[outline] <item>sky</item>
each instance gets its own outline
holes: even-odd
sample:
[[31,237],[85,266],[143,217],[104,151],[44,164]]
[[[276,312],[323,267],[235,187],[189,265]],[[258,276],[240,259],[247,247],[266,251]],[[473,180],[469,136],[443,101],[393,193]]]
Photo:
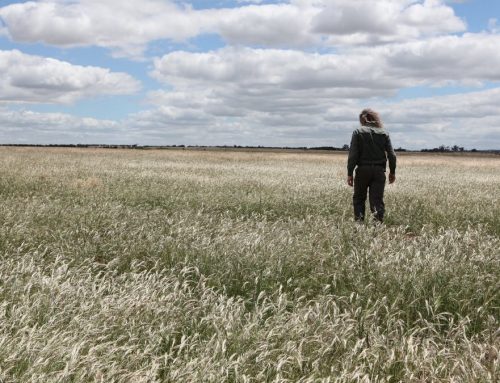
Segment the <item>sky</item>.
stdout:
[[349,144],[352,132],[359,124],[358,117],[361,110],[368,107],[379,112],[395,147],[417,149],[456,145],[471,149],[500,149],[500,0],[196,0],[190,1],[156,0],[127,1],[117,0],[64,0],[0,1],[0,144],[129,144],[148,145],[339,146]]

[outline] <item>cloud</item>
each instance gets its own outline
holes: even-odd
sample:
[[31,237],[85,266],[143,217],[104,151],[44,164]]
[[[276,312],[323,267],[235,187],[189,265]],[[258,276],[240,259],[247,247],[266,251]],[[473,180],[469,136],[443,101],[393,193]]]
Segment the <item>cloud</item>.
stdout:
[[[329,93],[331,97],[360,97],[360,89],[371,89],[373,95],[386,94],[386,89],[397,89],[388,79],[378,78],[373,69],[377,63],[374,58],[358,54],[350,56],[327,54],[323,55],[306,53],[300,51],[244,48],[227,48],[207,53],[174,52],[154,61],[152,76],[159,81],[178,87],[206,87],[208,83],[214,89],[224,87],[230,90],[236,88],[243,93],[252,89],[260,96],[259,92],[268,89],[298,91],[305,89],[323,89]],[[352,96],[348,93],[352,89]]]
[[375,53],[386,57],[387,65],[391,68],[393,77],[399,77],[419,79],[425,84],[437,86],[451,82],[480,85],[480,83],[487,81],[495,82],[500,81],[500,53],[496,48],[500,42],[500,34],[466,34],[461,37],[455,36],[447,36],[401,45],[395,45],[376,49]]
[[364,0],[351,1],[347,0],[332,0],[325,3],[325,7],[313,20],[313,31],[331,36],[328,41],[332,44],[376,44],[394,42],[410,41],[421,37],[432,36],[465,31],[466,27],[464,21],[457,17],[452,8],[437,1],[426,0],[422,2],[402,0],[398,1],[390,0],[380,0],[376,1]]
[[[499,113],[494,105],[500,98],[498,90],[388,103],[400,89],[423,86],[440,87],[452,84],[459,87],[500,81],[500,55],[492,48],[500,44],[500,36],[491,34],[467,34],[462,37],[442,36],[420,41],[344,51],[340,54],[315,54],[289,50],[238,48],[227,48],[206,53],[174,52],[155,60],[152,76],[173,90],[164,90],[150,93],[149,100],[156,109],[147,112],[148,127],[163,126],[166,130],[176,126],[189,126],[189,118],[196,116],[194,126],[205,120],[207,127],[228,128],[226,137],[232,137],[240,144],[243,132],[255,132],[246,139],[253,144],[273,142],[279,145],[317,145],[330,136],[336,145],[346,143],[334,138],[352,127],[359,110],[366,106],[374,106],[381,109],[394,127],[401,146],[417,149],[422,137],[426,137],[422,147],[449,142],[467,146],[467,139],[483,147],[500,137],[492,131],[492,140],[481,142],[481,135],[488,130],[487,126],[471,131],[472,126],[487,117],[494,128],[500,126]],[[216,144],[218,135],[206,139]],[[206,132],[202,125],[198,131]],[[182,123],[177,124],[178,115]],[[406,120],[409,115],[414,121]]]
[[443,122],[444,121],[451,122],[455,120],[480,119],[485,117],[500,116],[500,112],[497,106],[500,101],[500,88],[436,97],[427,97],[401,101],[396,103],[398,109],[392,110],[392,102],[384,107],[380,104],[383,109],[385,109],[386,118],[395,123],[403,125],[408,124],[424,124],[429,122],[429,116],[431,116],[433,121]]
[[[244,109],[223,103],[210,91],[198,93],[168,92],[157,92],[151,95],[155,108],[131,116],[127,124],[146,140],[174,144],[218,145],[222,144],[296,146],[319,146],[326,145],[341,146],[349,141],[352,130],[358,125],[357,116],[364,107],[371,107],[379,111],[392,137],[395,146],[416,149],[436,147],[442,144],[463,146],[467,148],[491,149],[500,147],[500,135],[497,130],[500,125],[500,111],[497,106],[500,102],[500,88],[460,94],[393,101],[373,100],[333,100],[315,98],[307,105],[296,100],[279,108],[280,102],[269,98],[261,103],[272,103],[269,108],[252,106]],[[233,103],[241,102],[243,97]]]
[[37,2],[31,1],[8,5],[0,9],[0,15],[11,38],[17,42],[40,42],[61,47],[94,46],[109,48],[118,56],[141,57],[150,42],[160,40],[186,42],[195,37],[208,33],[218,34],[227,42],[234,45],[246,44],[265,47],[320,47],[325,45],[376,44],[412,40],[424,36],[431,36],[466,30],[464,22],[455,15],[452,8],[436,0],[415,1],[403,0],[381,0],[376,2],[365,0],[297,0],[274,4],[261,4],[257,2],[232,8],[194,10],[191,6],[182,6],[166,0],[144,0],[140,2],[125,2],[118,0],[91,0],[69,1],[47,0]]
[[479,85],[483,82],[500,82],[500,52],[494,48],[500,45],[500,35],[492,34],[467,34],[462,37],[454,36],[444,36],[420,41],[369,48],[346,50],[339,54],[320,54],[289,50],[238,48],[226,48],[216,51],[200,53],[177,51],[156,59],[151,74],[157,80],[180,89],[201,87],[215,89],[224,88],[228,91],[236,89],[235,93],[239,94],[254,90],[257,95],[267,89],[289,91],[289,95],[301,90],[322,90],[332,98],[361,98],[388,95],[402,88],[425,85],[432,86],[441,86],[451,84]]
[[204,13],[209,16],[210,24],[208,28],[212,33],[218,34],[228,43],[234,45],[248,45],[266,47],[296,47],[317,46],[321,44],[321,36],[314,33],[310,30],[311,19],[321,10],[315,7],[299,7],[289,4],[267,4],[263,5],[252,5],[230,9],[222,9]]
[[120,142],[120,139],[124,134],[119,124],[115,121],[92,119],[94,118],[82,118],[60,113],[40,113],[27,110],[14,111],[4,108],[0,108],[0,142],[4,143],[19,144],[30,144],[35,143],[40,144],[111,143]]
[[148,43],[155,40],[164,38],[176,41],[186,40],[197,35],[200,31],[196,14],[190,8],[182,8],[168,1],[156,0],[145,0],[138,2],[129,2],[118,0],[95,0],[67,1],[48,0],[36,2],[31,1],[9,5],[0,9],[0,16],[3,20],[12,39],[18,42],[40,42],[61,47],[94,46],[112,48],[118,56],[140,56]]
[[467,148],[490,149],[500,147],[500,135],[497,130],[500,125],[500,111],[497,106],[500,102],[500,88],[467,93],[389,102],[381,100],[340,100],[334,103],[324,99],[313,113],[298,107],[294,112],[292,106],[285,110],[245,110],[234,116],[216,109],[224,105],[215,103],[210,91],[203,93],[157,92],[151,96],[156,102],[151,109],[134,114],[121,121],[100,120],[91,118],[81,118],[59,113],[38,113],[27,110],[15,111],[0,107],[0,143],[79,143],[136,144],[164,145],[173,144],[216,145],[226,144],[280,146],[320,146],[327,145],[340,146],[349,142],[352,130],[358,125],[357,117],[361,109],[368,106],[380,112],[395,146],[416,149],[436,147],[440,145],[459,145]]
[[[350,119],[341,110],[357,103],[357,98],[368,98],[389,93],[384,84],[380,83],[378,90],[374,81],[365,84],[354,79],[352,83],[345,80],[352,77],[344,70],[334,71],[340,67],[333,57],[325,57],[323,62],[320,56],[296,51],[229,48],[215,52],[197,53],[178,52],[170,54],[156,61],[153,76],[169,86],[173,86],[175,90],[151,92],[148,101],[158,109],[148,112],[149,126],[163,126],[168,130],[177,125],[175,115],[182,116],[182,125],[189,125],[185,118],[196,114],[195,124],[200,126],[198,130],[204,137],[207,127],[215,127],[226,132],[223,136],[213,133],[202,141],[216,144],[218,139],[227,144],[243,142],[242,137],[250,144],[260,145],[273,142],[282,145],[299,145],[297,137],[300,131],[305,143],[315,139],[309,134],[326,126],[325,117],[333,110],[337,110],[336,119],[340,115]],[[368,64],[362,60],[358,60],[360,72]],[[160,116],[155,121],[150,116]],[[297,136],[292,140],[287,134]]]
[[402,101],[385,105],[381,103],[377,106],[385,116],[387,122],[398,138],[401,146],[414,147],[416,143],[421,142],[421,146],[458,145],[470,148],[494,149],[500,147],[500,136],[498,127],[500,126],[500,112],[497,106],[500,102],[500,88],[437,97],[428,97]]
[[126,73],[114,73],[104,68],[73,65],[64,61],[25,54],[17,50],[10,51],[0,51],[0,102],[64,103],[70,103],[83,98],[101,95],[118,95],[135,93],[140,87],[139,82]]

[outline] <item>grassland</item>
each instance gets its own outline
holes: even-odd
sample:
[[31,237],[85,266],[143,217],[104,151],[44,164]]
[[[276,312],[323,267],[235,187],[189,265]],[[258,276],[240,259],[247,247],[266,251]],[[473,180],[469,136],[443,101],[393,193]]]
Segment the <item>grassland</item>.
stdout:
[[351,189],[345,185],[345,154],[190,151],[158,151],[0,148],[0,382],[409,382],[494,382],[499,374],[500,320],[500,158],[483,156],[400,155],[397,183],[386,188],[387,218],[384,226],[353,224],[351,217]]

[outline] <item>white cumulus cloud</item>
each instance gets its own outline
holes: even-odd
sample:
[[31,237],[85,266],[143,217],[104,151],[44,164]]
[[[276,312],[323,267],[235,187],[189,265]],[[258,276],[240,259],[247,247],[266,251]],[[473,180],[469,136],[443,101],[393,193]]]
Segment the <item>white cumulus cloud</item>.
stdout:
[[261,91],[272,88],[276,90],[287,91],[293,96],[293,91],[309,89],[328,91],[333,98],[360,98],[385,95],[403,88],[422,85],[437,86],[452,84],[478,85],[483,82],[500,82],[500,52],[494,48],[500,45],[500,35],[492,34],[467,34],[462,37],[454,36],[444,36],[420,41],[377,47],[346,50],[339,54],[321,54],[290,50],[239,48],[226,48],[216,51],[198,53],[179,51],[173,52],[155,60],[152,76],[162,82],[179,88],[188,87],[209,87],[213,89],[224,88],[229,91],[234,90],[238,93],[244,93],[250,90]]
[[294,47],[360,44],[376,44],[412,40],[420,37],[465,31],[465,23],[455,15],[451,7],[437,0],[381,0],[377,1],[365,0],[296,0],[273,4],[261,4],[255,1],[251,4],[243,4],[237,7],[198,10],[166,0],[143,0],[139,2],[126,2],[118,0],[89,0],[69,1],[46,0],[37,2],[31,1],[13,4],[0,8],[0,16],[10,37],[16,42],[40,42],[63,47],[86,46],[98,46],[112,49],[115,55],[140,57],[149,43],[157,40],[186,41],[197,36],[209,33],[219,34],[226,42],[237,45],[246,44],[269,47]]
[[139,82],[126,73],[114,73],[108,69],[97,67],[73,65],[67,62],[45,57],[29,55],[16,50],[0,51],[0,102],[25,102],[48,103],[70,103],[83,98],[99,95],[118,95],[135,93],[140,87]]
[[115,49],[116,55],[135,56],[141,55],[147,43],[158,39],[185,40],[197,35],[200,31],[196,14],[188,8],[182,8],[168,1],[156,0],[145,0],[138,2],[131,2],[116,0],[94,0],[66,1],[48,0],[44,1],[17,3],[0,8],[0,16],[4,22],[9,34],[14,41],[21,42],[41,42],[52,45],[65,47],[86,46],[97,46]]
[[[150,110],[133,115],[128,122],[137,136],[143,135],[145,141],[176,144],[217,145],[222,144],[296,146],[341,146],[349,142],[352,131],[358,124],[358,114],[364,107],[372,107],[380,113],[396,147],[418,149],[448,145],[459,145],[467,148],[492,149],[500,147],[500,137],[498,128],[500,124],[500,111],[497,106],[500,102],[500,88],[459,94],[392,101],[388,102],[380,99],[362,100],[333,100],[326,98],[315,98],[308,103],[303,99],[284,99],[272,101],[268,98],[269,108],[264,107],[265,102],[259,103],[255,95],[242,96],[232,104],[224,103],[211,91],[197,93],[169,92],[158,92],[150,95],[155,106]],[[247,103],[247,110],[235,106],[242,100]],[[313,98],[313,91],[307,94]]]
[[423,2],[407,0],[380,0],[376,1],[366,0],[332,0],[325,3],[324,9],[319,13],[313,21],[314,31],[331,36],[328,41],[333,44],[376,44],[394,42],[407,41],[422,37],[465,31],[466,27],[464,21],[457,17],[452,8],[436,0],[427,0]]
[[114,143],[121,142],[126,135],[119,124],[115,121],[107,120],[100,120],[92,118],[81,118],[62,113],[41,113],[28,110],[19,110],[15,111],[4,108],[0,108],[0,142],[10,144],[31,144],[36,143],[41,144],[110,143]]

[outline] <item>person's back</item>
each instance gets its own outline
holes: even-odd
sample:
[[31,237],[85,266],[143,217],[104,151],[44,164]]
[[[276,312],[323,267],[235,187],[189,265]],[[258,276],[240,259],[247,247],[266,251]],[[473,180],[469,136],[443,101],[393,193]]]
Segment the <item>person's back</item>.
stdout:
[[[355,219],[362,221],[365,215],[365,205],[368,189],[369,189],[370,208],[376,219],[382,222],[384,217],[385,209],[383,198],[386,177],[385,176],[385,171],[388,158],[390,167],[389,182],[392,183],[395,181],[396,158],[389,135],[385,130],[377,113],[369,109],[364,109],[360,115],[360,120],[361,126],[353,132],[349,154],[348,163],[348,182],[349,186],[354,186],[353,204],[354,208]],[[356,167],[356,176],[353,180],[353,174]]]

